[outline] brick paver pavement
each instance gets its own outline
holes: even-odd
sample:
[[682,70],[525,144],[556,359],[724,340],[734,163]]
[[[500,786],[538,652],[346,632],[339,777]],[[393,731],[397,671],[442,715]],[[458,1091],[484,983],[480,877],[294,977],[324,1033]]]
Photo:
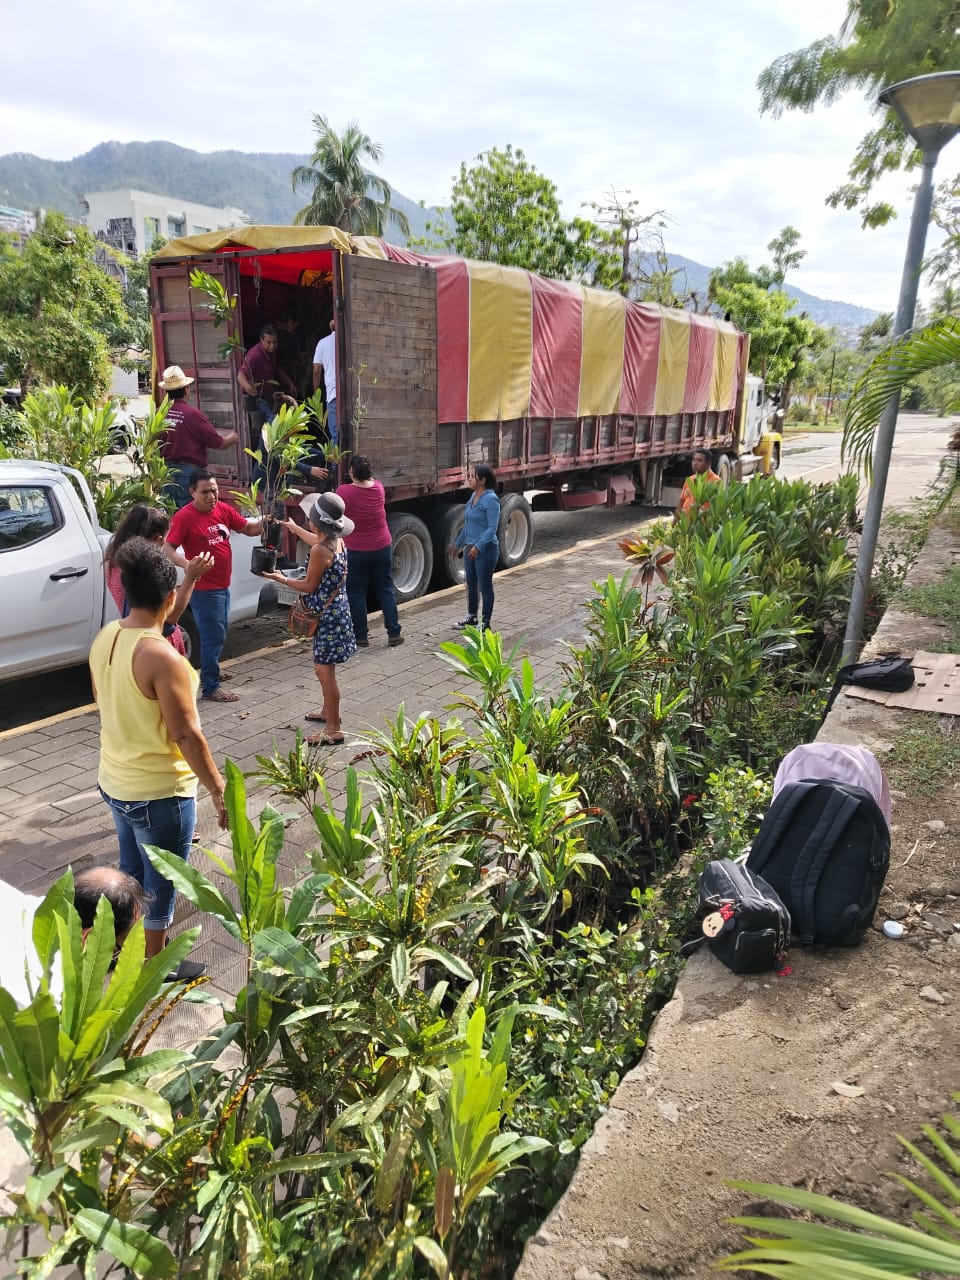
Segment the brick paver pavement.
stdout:
[[[66,869],[117,858],[116,838],[108,810],[97,792],[98,717],[91,707],[0,736],[0,877],[30,892],[41,893]],[[385,727],[402,703],[409,718],[425,713],[447,718],[456,675],[438,654],[441,642],[457,637],[451,625],[465,614],[465,591],[457,588],[400,606],[405,645],[389,649],[378,619],[372,620],[370,649],[361,650],[339,671],[347,744],[328,750],[325,782],[335,803],[340,801],[347,767],[365,733]],[[624,572],[618,531],[497,575],[495,621],[507,650],[516,644],[532,662],[540,685],[554,679],[565,654],[562,641],[577,641],[584,635],[584,605],[594,581]],[[301,717],[321,703],[308,644],[283,639],[274,646],[228,661],[239,703],[201,703],[202,724],[216,760],[232,759],[246,772],[256,768],[256,755],[270,753],[274,740],[283,751],[293,744],[295,727],[310,728]],[[231,996],[242,982],[238,946],[213,919],[202,918],[181,897],[174,930],[202,922],[203,934],[194,954],[208,966],[208,993]],[[314,826],[298,806],[284,803],[277,807],[299,813],[288,829],[282,863],[284,878],[289,883],[307,863],[307,853],[314,841]],[[201,788],[197,827],[202,844],[229,858],[229,836],[217,830],[211,803]],[[276,798],[254,779],[248,779],[251,815]],[[197,1010],[186,1011],[175,1038],[195,1036],[194,1018],[206,1021]],[[224,879],[200,848],[191,859],[218,883]]]

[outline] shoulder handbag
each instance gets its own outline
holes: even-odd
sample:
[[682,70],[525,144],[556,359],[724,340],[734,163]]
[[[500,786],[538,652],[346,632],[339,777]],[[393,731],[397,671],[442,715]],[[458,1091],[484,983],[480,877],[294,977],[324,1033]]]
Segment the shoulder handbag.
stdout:
[[287,628],[291,635],[297,638],[311,638],[315,635],[319,621],[338,596],[346,580],[346,572],[344,572],[319,610],[314,610],[308,607],[303,592],[299,595],[297,600],[290,607],[287,618]]

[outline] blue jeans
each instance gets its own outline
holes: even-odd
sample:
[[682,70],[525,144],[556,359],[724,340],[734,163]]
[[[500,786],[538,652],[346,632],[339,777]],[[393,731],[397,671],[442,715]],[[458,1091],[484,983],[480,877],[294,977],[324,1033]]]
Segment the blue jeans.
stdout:
[[399,636],[401,629],[392,574],[392,545],[373,551],[347,550],[348,564],[347,589],[348,601],[355,634],[358,640],[366,639],[368,630],[367,603],[369,587],[373,588],[381,608],[384,625],[390,638]]
[[200,638],[201,654],[201,688],[204,696],[210,696],[220,688],[220,672],[219,661],[228,628],[230,593],[228,588],[207,590],[195,589],[190,604]]
[[476,559],[471,559],[468,553],[463,554],[468,598],[468,616],[476,619],[478,610],[478,594],[482,603],[482,622],[485,628],[490,625],[494,603],[493,575],[499,556],[499,543],[495,540],[480,551]]
[[197,464],[191,463],[169,462],[168,467],[168,479],[161,490],[161,496],[167,498],[173,502],[177,510],[189,504],[192,500],[189,488],[189,482],[197,468]]
[[173,884],[155,870],[144,852],[144,846],[153,845],[175,854],[188,861],[196,818],[196,798],[175,796],[145,801],[120,801],[114,799],[101,790],[101,794],[111,811],[118,836],[120,852],[119,869],[134,877],[144,889],[146,898],[144,922],[145,930],[164,931],[172,924],[176,891]]
[[336,400],[336,399],[328,401],[326,406],[327,418],[326,426],[331,441],[334,445],[338,443],[338,430]]

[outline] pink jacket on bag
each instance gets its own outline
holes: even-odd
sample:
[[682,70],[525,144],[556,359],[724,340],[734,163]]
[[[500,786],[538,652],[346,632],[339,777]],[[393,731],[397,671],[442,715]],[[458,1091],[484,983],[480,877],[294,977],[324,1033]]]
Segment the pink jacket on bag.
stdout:
[[857,786],[868,792],[880,807],[889,828],[892,812],[889,788],[881,766],[872,752],[865,747],[825,742],[815,742],[798,746],[785,756],[776,773],[773,791],[774,798],[786,784],[817,779],[827,779]]

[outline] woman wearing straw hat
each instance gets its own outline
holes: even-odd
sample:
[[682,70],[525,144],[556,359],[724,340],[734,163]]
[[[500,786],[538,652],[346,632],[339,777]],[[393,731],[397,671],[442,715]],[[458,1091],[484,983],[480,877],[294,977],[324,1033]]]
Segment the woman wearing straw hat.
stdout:
[[208,449],[221,449],[238,442],[238,432],[232,432],[222,435],[199,409],[187,402],[188,391],[195,379],[186,375],[181,367],[174,365],[165,369],[160,384],[170,402],[166,419],[166,430],[160,441],[160,452],[169,469],[169,478],[162,490],[162,495],[172,501],[178,510],[190,502],[189,479],[194,470],[207,468]]
[[345,515],[343,499],[333,492],[306,497],[301,505],[310,527],[306,533],[291,521],[284,522],[286,527],[297,534],[311,546],[305,578],[291,580],[278,571],[261,575],[305,595],[305,606],[318,615],[313,652],[315,671],[323,693],[323,708],[305,718],[325,723],[324,731],[308,738],[310,745],[338,745],[344,742],[340,714],[340,696],[336,668],[356,653],[356,643],[346,591],[347,557],[342,538],[354,532],[354,522]]

